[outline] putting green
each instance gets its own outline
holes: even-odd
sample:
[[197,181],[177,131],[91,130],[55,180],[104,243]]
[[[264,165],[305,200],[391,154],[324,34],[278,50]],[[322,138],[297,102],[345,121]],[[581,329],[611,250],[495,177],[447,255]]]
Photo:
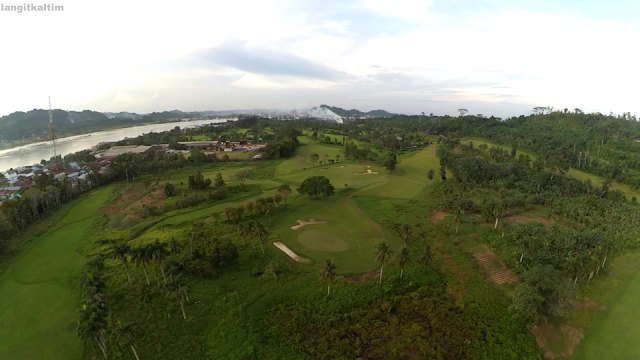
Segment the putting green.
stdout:
[[349,249],[349,244],[343,240],[330,234],[320,230],[309,230],[302,233],[298,236],[298,242],[309,249],[324,251],[342,252]]

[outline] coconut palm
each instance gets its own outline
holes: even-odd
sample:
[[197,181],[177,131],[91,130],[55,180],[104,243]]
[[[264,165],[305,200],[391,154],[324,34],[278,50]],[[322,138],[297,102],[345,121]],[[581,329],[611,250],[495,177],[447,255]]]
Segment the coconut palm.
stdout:
[[128,255],[130,254],[131,250],[130,246],[126,244],[114,244],[111,249],[109,254],[111,258],[116,259],[121,261],[125,269],[129,283],[131,280],[130,275],[128,269],[127,262],[128,264]]
[[168,244],[168,249],[170,253],[170,254],[174,255],[179,254],[181,249],[182,249],[182,244],[173,237],[172,237]]
[[137,343],[135,335],[134,323],[124,323],[118,319],[115,327],[112,331],[116,341],[116,344],[121,348],[129,346],[137,360],[141,360],[140,359],[136,351]]
[[267,228],[266,227],[263,223],[258,221],[254,223],[252,231],[252,234],[257,241],[258,239],[263,255],[265,254],[264,251],[262,244],[263,240],[267,238],[269,233]]
[[192,273],[192,269],[182,260],[173,258],[175,259],[170,259],[167,263],[168,272],[170,277],[172,276],[183,275],[188,275]]
[[243,249],[245,246],[245,238],[247,234],[248,226],[247,228],[247,223],[246,223],[241,222],[236,225],[236,234],[241,237],[243,244]]
[[168,292],[166,297],[174,297],[178,302],[180,306],[185,321],[187,318],[184,306],[185,299],[188,303],[187,287],[180,275],[175,277],[171,276],[170,280],[167,284]]
[[375,248],[376,249],[375,254],[376,261],[380,263],[381,264],[380,279],[380,284],[382,280],[383,268],[384,264],[389,260],[392,254],[392,250],[391,252],[389,245],[385,242],[383,241],[379,243],[378,243]]
[[255,208],[255,204],[254,202],[250,202],[245,205],[245,206],[248,211],[249,209],[250,215],[252,215]]
[[455,213],[455,215],[453,219],[453,224],[455,225],[456,229],[456,234],[457,234],[459,229],[459,225],[462,221],[465,214],[465,211],[461,209],[457,209]]
[[432,258],[431,246],[429,244],[425,244],[425,246],[423,250],[420,254],[417,259],[418,261],[419,262],[425,265],[429,265],[428,264]]
[[411,261],[410,256],[410,252],[409,250],[406,246],[402,248],[400,253],[398,257],[398,261],[397,261],[396,265],[400,270],[401,268],[401,277],[402,279],[404,269],[409,265]]
[[162,243],[157,240],[151,244],[150,250],[151,258],[156,261],[156,262],[160,268],[163,278],[165,284],[167,284],[167,280],[165,275],[163,266],[162,262],[168,257],[169,253],[166,243]]
[[327,294],[330,295],[330,286],[332,282],[337,275],[335,271],[336,270],[336,266],[331,259],[326,259],[325,265],[321,267],[321,270],[319,275],[319,279],[324,282],[328,282],[328,287]]
[[147,247],[139,247],[134,249],[133,249],[131,254],[132,258],[131,260],[135,262],[136,266],[142,265],[146,280],[148,285],[150,285],[150,283],[147,271],[146,266],[150,259],[150,255]]
[[405,247],[408,245],[412,237],[413,231],[413,226],[412,226],[408,224],[402,224],[399,226],[399,230]]

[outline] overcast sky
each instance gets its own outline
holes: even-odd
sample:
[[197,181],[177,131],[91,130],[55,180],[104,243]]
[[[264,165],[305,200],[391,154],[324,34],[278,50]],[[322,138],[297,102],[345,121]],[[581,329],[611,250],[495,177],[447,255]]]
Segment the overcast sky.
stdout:
[[[399,113],[455,114],[461,106],[473,114],[504,116],[528,114],[533,106],[550,106],[591,111],[640,114],[638,58],[640,54],[640,1],[452,0],[372,0],[192,1],[188,0],[155,2],[57,0],[54,4],[64,6],[64,12],[0,12],[0,115],[47,106],[47,95],[51,95],[54,109],[147,112],[179,109],[186,111],[267,108],[306,108],[323,104],[364,110],[381,109]],[[3,0],[4,5],[22,5],[24,1]]]

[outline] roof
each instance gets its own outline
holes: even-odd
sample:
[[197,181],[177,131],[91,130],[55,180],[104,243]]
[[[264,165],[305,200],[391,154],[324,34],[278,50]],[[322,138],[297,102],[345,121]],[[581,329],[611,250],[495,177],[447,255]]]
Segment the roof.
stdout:
[[178,144],[180,144],[188,146],[211,146],[216,145],[220,142],[218,141],[189,141],[187,142],[178,142]]
[[114,146],[107,150],[106,150],[98,155],[102,158],[106,158],[115,157],[122,154],[129,153],[134,153],[138,154],[143,153],[149,150],[152,146],[136,145],[130,145],[128,146]]

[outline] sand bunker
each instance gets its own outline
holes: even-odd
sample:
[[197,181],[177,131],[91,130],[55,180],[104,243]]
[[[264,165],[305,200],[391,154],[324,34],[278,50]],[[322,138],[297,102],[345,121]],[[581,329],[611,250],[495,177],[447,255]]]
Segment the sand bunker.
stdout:
[[373,172],[371,169],[367,169],[367,172],[363,173],[352,173],[355,175],[363,175],[374,174],[378,174],[378,172]]
[[273,244],[278,248],[288,255],[291,258],[296,261],[301,263],[308,264],[311,262],[309,259],[303,258],[299,256],[296,254],[284,244],[280,242],[274,242]]
[[320,169],[317,171],[322,172],[328,170],[326,169]]
[[296,230],[301,228],[307,225],[320,224],[324,224],[327,222],[323,221],[316,221],[313,219],[309,218],[309,221],[299,220],[296,221],[300,224],[299,225],[291,226],[292,231],[293,230]]
[[343,165],[341,166],[336,166],[336,168],[342,168],[346,167]]

